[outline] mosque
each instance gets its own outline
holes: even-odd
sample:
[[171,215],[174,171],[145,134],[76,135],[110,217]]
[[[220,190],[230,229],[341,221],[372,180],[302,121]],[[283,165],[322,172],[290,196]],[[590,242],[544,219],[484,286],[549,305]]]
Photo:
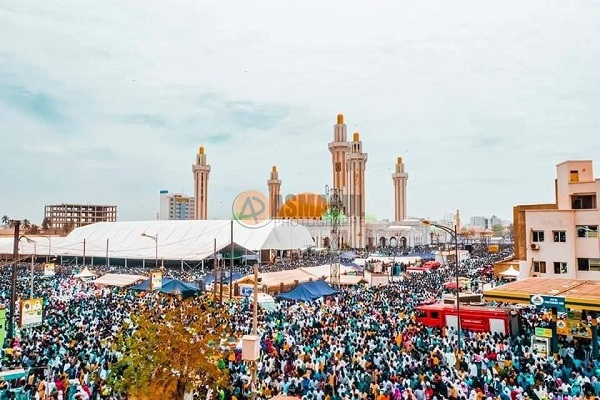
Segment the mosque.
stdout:
[[[394,171],[391,176],[394,190],[394,221],[383,220],[379,221],[369,216],[366,212],[365,180],[368,157],[358,132],[353,133],[351,142],[347,136],[347,127],[342,114],[338,114],[333,129],[333,139],[327,146],[331,155],[332,171],[331,193],[337,193],[341,201],[342,217],[340,223],[337,247],[355,249],[374,248],[378,246],[389,246],[403,248],[431,244],[434,235],[429,226],[423,226],[417,218],[407,218],[407,185],[408,177],[402,157],[397,157]],[[297,224],[306,226],[312,234],[316,248],[327,248],[331,245],[332,235],[332,221],[328,214],[330,200],[328,196],[315,193],[299,193],[282,200],[281,191],[282,183],[276,166],[273,166],[267,183],[268,197],[252,191],[252,199],[259,199],[261,203],[256,208],[254,218],[278,220],[282,224]],[[200,147],[195,163],[192,167],[194,177],[195,219],[207,219],[208,201],[208,183],[211,167],[207,163],[204,147]]]

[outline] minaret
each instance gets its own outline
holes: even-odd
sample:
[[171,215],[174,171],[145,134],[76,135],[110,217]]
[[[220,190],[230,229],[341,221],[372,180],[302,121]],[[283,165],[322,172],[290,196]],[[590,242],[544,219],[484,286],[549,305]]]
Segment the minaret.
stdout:
[[457,209],[455,217],[455,221],[454,221],[456,228],[457,233],[460,233],[461,229],[461,223],[459,210]]
[[274,165],[272,168],[270,175],[270,179],[267,181],[269,194],[269,219],[277,219],[279,215],[279,210],[281,206],[280,197],[281,180],[279,180],[278,175],[277,167]]
[[205,151],[204,147],[199,147],[198,153],[196,159],[196,164],[192,165],[192,169],[194,176],[195,215],[195,220],[204,220],[208,219],[207,207],[208,203],[208,181],[211,168],[207,163]]
[[395,166],[395,171],[392,175],[392,178],[394,186],[395,200],[394,204],[395,212],[395,221],[400,222],[406,219],[407,216],[406,211],[407,210],[406,203],[406,190],[408,175],[405,171],[402,157],[398,157],[397,162]]
[[349,144],[347,141],[347,127],[345,123],[343,114],[337,114],[337,122],[334,126],[334,136],[333,141],[329,143],[328,147],[332,157],[333,183],[333,189],[339,191],[340,197],[347,193],[346,190],[346,165],[347,155],[349,151]]
[[349,222],[350,246],[353,248],[364,248],[366,238],[365,209],[365,174],[367,159],[367,154],[363,153],[362,144],[359,133],[354,133],[352,142],[350,144],[350,152],[347,156],[347,164],[346,168],[347,176],[346,180],[348,189],[348,213],[346,214]]

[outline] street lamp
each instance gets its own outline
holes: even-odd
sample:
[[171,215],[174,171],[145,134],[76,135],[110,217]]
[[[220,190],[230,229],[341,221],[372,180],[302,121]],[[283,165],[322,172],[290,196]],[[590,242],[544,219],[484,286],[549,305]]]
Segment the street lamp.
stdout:
[[34,285],[34,262],[36,258],[37,252],[37,242],[31,239],[24,235],[22,235],[19,239],[20,242],[24,238],[28,244],[33,244],[34,248],[34,250],[33,254],[31,258],[31,266],[30,287],[30,299],[33,299]]
[[151,236],[145,233],[142,233],[141,236],[149,238],[155,241],[155,262],[156,268],[158,271],[158,234],[155,234],[155,236]]
[[458,334],[457,349],[460,354],[461,348],[461,333],[460,310],[460,300],[459,296],[460,292],[460,273],[459,268],[460,262],[459,262],[458,239],[457,227],[455,224],[453,230],[445,226],[433,223],[427,220],[421,220],[421,223],[426,226],[430,226],[435,227],[451,235],[454,240],[455,248],[455,258],[456,264],[455,268],[456,288],[456,298],[457,320],[457,336]]

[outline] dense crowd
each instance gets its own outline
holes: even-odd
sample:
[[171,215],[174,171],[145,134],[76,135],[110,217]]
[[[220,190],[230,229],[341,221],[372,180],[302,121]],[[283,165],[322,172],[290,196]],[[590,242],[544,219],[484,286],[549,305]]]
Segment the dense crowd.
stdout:
[[[456,272],[453,266],[444,266],[438,270],[413,276],[407,275],[399,281],[383,287],[354,286],[342,289],[342,294],[313,303],[279,302],[275,310],[260,312],[262,357],[258,365],[259,397],[270,398],[278,394],[298,396],[306,400],[377,400],[490,399],[513,400],[529,398],[546,399],[556,398],[573,399],[594,398],[600,394],[600,360],[590,359],[589,342],[562,338],[558,358],[543,357],[531,349],[529,340],[539,315],[526,309],[521,332],[513,336],[467,332],[460,338],[462,352],[457,351],[458,338],[452,328],[440,330],[422,326],[414,320],[417,304],[442,296],[444,283],[450,281]],[[45,320],[42,326],[22,331],[19,339],[8,342],[1,355],[0,367],[4,370],[22,366],[30,371],[28,376],[12,382],[11,395],[34,399],[118,399],[106,382],[112,367],[121,355],[111,344],[142,300],[126,289],[111,289],[80,281],[65,273],[44,279],[37,273],[35,281],[35,296],[44,298]],[[231,387],[213,394],[221,398],[245,399],[251,395],[249,366],[240,361],[239,352],[228,357]],[[459,274],[472,278],[474,290],[480,290],[483,283],[500,284],[493,277],[482,273],[484,267],[507,255],[508,251],[494,255],[482,254],[461,264]],[[242,332],[250,332],[252,312],[247,302],[230,303],[233,325]],[[328,262],[328,256],[312,255],[299,260],[282,260],[262,270],[278,270],[305,265],[320,265]],[[10,295],[10,268],[0,269],[0,303],[8,306]],[[167,275],[182,279],[196,280],[201,274],[194,270],[167,269]],[[18,293],[27,298],[29,267],[19,269]],[[173,306],[172,299],[149,297],[157,308]],[[136,273],[148,272],[133,267],[121,272]],[[98,267],[97,271],[106,272],[115,268]],[[0,393],[8,385],[0,382]]]

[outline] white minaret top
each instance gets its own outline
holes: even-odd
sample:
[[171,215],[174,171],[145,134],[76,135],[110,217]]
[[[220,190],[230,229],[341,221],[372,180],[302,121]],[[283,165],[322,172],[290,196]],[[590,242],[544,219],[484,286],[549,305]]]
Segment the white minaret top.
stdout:
[[329,143],[328,147],[332,157],[333,183],[333,189],[337,189],[342,193],[346,193],[346,173],[345,169],[346,167],[347,155],[349,151],[349,144],[347,141],[347,127],[344,121],[344,116],[338,113],[336,123],[334,126],[334,134],[333,141]]
[[195,220],[204,220],[208,219],[207,207],[208,205],[208,181],[211,168],[207,163],[207,160],[204,147],[199,147],[198,153],[196,157],[196,164],[192,165],[192,169],[194,177],[195,214]]
[[394,186],[395,202],[394,200],[395,218],[395,222],[400,222],[406,219],[407,215],[406,196],[406,190],[408,175],[405,171],[402,157],[398,157],[397,162],[395,166],[395,171],[392,175]]

